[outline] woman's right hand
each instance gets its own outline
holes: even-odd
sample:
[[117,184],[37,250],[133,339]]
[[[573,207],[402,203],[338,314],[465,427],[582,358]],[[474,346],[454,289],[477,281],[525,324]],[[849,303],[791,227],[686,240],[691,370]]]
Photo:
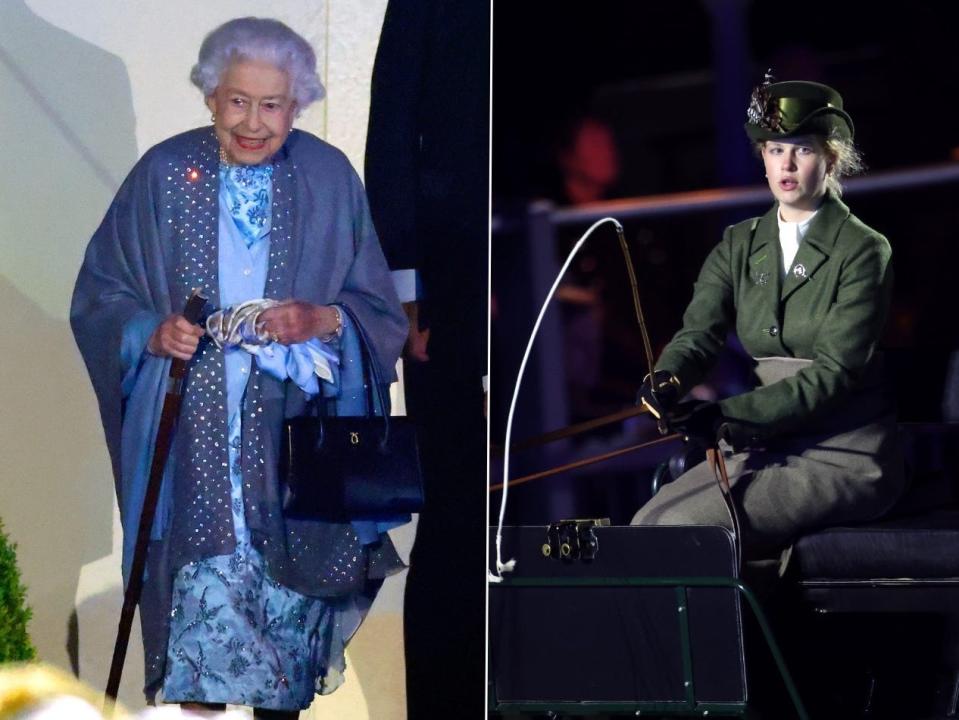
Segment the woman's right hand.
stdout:
[[637,404],[644,405],[657,420],[664,420],[672,407],[679,401],[679,382],[667,371],[661,370],[646,376],[637,396]]
[[163,357],[170,357],[188,361],[195,353],[200,339],[204,333],[204,329],[198,325],[191,323],[182,314],[174,314],[167,317],[156,329],[151,336],[147,344],[147,349],[151,354]]

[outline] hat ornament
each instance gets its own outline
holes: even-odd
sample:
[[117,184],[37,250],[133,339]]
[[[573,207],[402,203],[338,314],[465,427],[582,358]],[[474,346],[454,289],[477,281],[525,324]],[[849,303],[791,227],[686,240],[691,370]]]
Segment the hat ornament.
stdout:
[[747,119],[749,123],[771,131],[781,131],[782,116],[778,107],[769,105],[769,95],[768,88],[775,80],[770,67],[765,73],[763,82],[753,89],[747,111]]

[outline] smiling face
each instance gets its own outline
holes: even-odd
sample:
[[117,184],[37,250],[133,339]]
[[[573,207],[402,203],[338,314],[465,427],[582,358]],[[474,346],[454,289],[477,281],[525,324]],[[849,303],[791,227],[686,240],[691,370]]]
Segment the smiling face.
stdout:
[[833,163],[826,151],[823,142],[816,136],[803,136],[786,140],[764,142],[762,149],[762,156],[769,186],[774,196],[780,202],[780,211],[784,220],[793,222],[802,221],[818,208],[826,189],[825,181]]
[[290,131],[296,107],[290,91],[290,81],[287,73],[267,62],[256,60],[238,60],[230,64],[213,94],[206,98],[207,105],[215,115],[214,128],[221,147],[230,162],[243,165],[256,165],[268,160],[284,143]]

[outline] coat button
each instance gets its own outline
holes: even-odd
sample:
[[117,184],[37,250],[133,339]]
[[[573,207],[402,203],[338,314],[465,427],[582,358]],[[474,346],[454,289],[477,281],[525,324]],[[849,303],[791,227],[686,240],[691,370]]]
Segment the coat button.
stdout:
[[779,330],[777,326],[774,325],[774,326],[769,327],[768,332],[770,336],[775,337],[779,334]]

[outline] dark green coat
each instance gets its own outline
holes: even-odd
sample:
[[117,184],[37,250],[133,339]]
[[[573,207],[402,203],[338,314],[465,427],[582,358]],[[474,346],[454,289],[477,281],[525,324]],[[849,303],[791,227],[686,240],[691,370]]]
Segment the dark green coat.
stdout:
[[781,279],[782,258],[777,220],[778,204],[764,215],[730,227],[704,263],[680,331],[664,350],[656,368],[672,372],[680,381],[684,392],[701,381],[723,345],[729,330],[734,330],[748,353],[754,357],[790,357],[814,361],[793,376],[720,402],[725,417],[755,427],[759,435],[772,436],[785,432],[848,429],[877,418],[884,410],[875,351],[889,308],[892,281],[891,250],[886,238],[857,219],[843,202],[830,193],[809,226],[789,272]]
[[[808,228],[792,266],[783,281],[776,205],[764,216],[732,226],[706,260],[684,318],[684,326],[666,348],[656,368],[675,373],[685,391],[701,380],[725,341],[728,330],[735,330],[746,350],[756,359],[761,388],[721,401],[722,413],[752,436],[751,450],[727,454],[726,464],[740,516],[745,557],[768,557],[810,529],[870,520],[884,514],[900,496],[905,482],[894,417],[884,405],[876,347],[889,307],[891,286],[890,249],[887,239],[858,220],[841,201],[829,195]],[[704,461],[666,485],[634,515],[633,524],[730,524],[712,469]]]

